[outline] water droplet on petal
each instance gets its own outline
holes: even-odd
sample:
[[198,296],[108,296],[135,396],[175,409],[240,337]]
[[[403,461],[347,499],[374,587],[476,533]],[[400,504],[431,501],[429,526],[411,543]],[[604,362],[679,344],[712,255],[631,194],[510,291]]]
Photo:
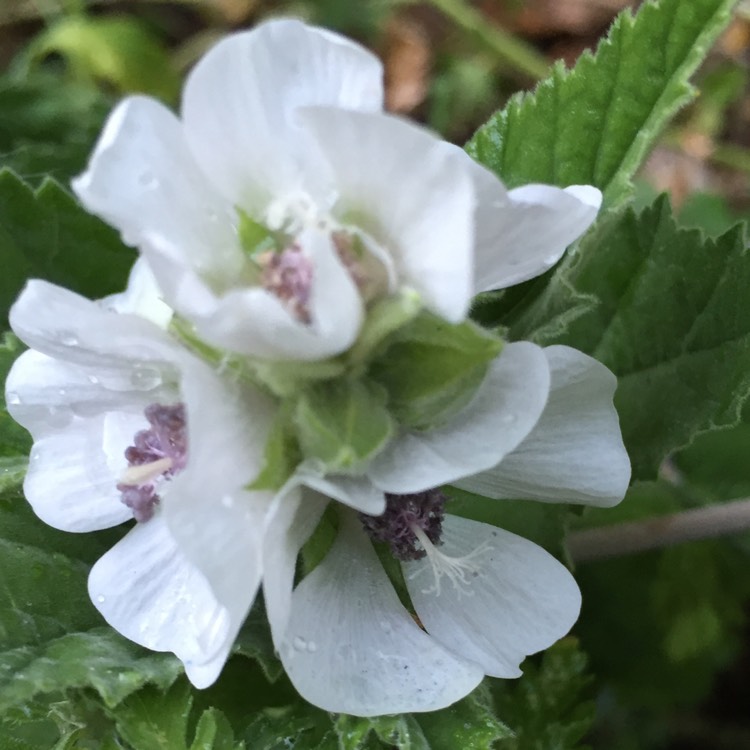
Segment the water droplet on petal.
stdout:
[[62,345],[67,346],[77,346],[79,342],[78,338],[73,332],[67,331],[63,331],[59,333],[59,340]]
[[104,595],[100,595],[98,596],[97,597],[97,602],[100,603],[100,604],[105,602],[105,600],[106,600]]
[[507,414],[502,417],[502,422],[506,424],[510,424],[514,423],[517,419],[517,415],[513,414]]
[[234,505],[234,498],[230,495],[224,495],[221,499],[222,505],[226,508],[232,508]]
[[157,187],[159,183],[155,175],[150,171],[143,171],[138,177],[138,184],[142,187],[148,189],[153,189]]
[[130,379],[133,386],[141,390],[150,390],[160,385],[162,381],[161,374],[157,368],[150,366],[136,365],[132,371]]
[[381,629],[387,634],[390,634],[392,631],[392,627],[390,623],[386,620],[381,620],[379,624]]
[[88,375],[88,380],[91,384],[95,385],[100,383],[98,382],[100,382],[98,377],[94,375]]
[[547,267],[554,265],[558,260],[558,256],[556,255],[550,255],[545,258],[544,263]]
[[64,397],[65,396],[67,392],[64,388],[60,388],[58,391],[58,393],[59,395]]
[[306,651],[307,643],[304,638],[300,637],[301,636],[296,636],[293,640],[293,645],[296,650],[301,651]]
[[15,392],[8,392],[6,395],[6,403],[10,405],[17,405],[21,404],[21,399],[19,394]]
[[314,641],[310,641],[307,645],[307,650],[309,653],[313,653],[318,650],[317,649],[317,645]]

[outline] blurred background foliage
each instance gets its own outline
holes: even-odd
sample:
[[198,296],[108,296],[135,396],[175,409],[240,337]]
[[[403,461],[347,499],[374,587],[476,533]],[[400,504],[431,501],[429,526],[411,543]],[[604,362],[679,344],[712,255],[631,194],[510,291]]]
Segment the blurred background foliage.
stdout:
[[[556,58],[570,63],[598,41],[617,12],[639,3],[615,0],[277,0],[1,0],[0,11],[0,165],[9,166],[34,185],[50,174],[64,184],[82,168],[106,113],[121,95],[141,91],[178,107],[181,80],[195,60],[222,35],[275,15],[294,15],[354,37],[378,53],[385,64],[387,108],[424,123],[460,144],[516,91],[533,87]],[[495,683],[492,694],[501,715],[516,716],[516,738],[503,748],[546,750],[590,747],[603,750],[742,750],[750,745],[750,534],[687,544],[664,550],[581,564],[575,572],[584,592],[584,611],[575,632],[582,649],[571,638],[527,667],[528,677],[519,683]],[[682,223],[715,236],[750,215],[750,2],[739,2],[733,22],[708,59],[696,81],[701,94],[669,129],[641,172],[636,201],[645,205],[657,192],[668,191]],[[657,481],[636,484],[619,508],[574,515],[508,504],[507,527],[553,545],[563,524],[576,528],[643,519],[750,495],[750,406],[740,427],[706,435],[665,463]],[[546,727],[565,726],[565,745],[547,742]],[[85,705],[75,706],[76,731],[86,733]],[[57,720],[65,713],[63,700],[54,710]],[[219,696],[225,709],[236,697]]]

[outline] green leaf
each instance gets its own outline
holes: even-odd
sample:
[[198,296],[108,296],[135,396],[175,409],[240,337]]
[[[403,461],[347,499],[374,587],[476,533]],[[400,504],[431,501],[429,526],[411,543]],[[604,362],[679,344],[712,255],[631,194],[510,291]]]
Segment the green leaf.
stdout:
[[256,660],[259,664],[268,682],[275,682],[283,673],[283,668],[280,661],[276,655],[271,636],[265,608],[260,601],[256,601],[245,621],[235,643],[234,652],[246,657]]
[[340,380],[320,384],[309,389],[301,396],[296,406],[295,419],[299,440],[304,456],[322,461],[330,471],[347,472],[362,464],[382,449],[394,431],[393,421],[385,407],[385,393],[376,385],[354,380]]
[[498,746],[498,742],[507,739],[513,735],[511,729],[498,719],[486,681],[470,695],[449,707],[440,711],[415,715],[431,750],[453,750],[458,747],[464,750],[490,750]]
[[160,39],[140,19],[126,16],[87,17],[83,15],[67,15],[37,37],[27,51],[30,65],[51,55],[59,55],[64,58],[73,78],[82,82],[97,81],[122,93],[145,93],[169,102],[176,101],[180,86],[179,78]]
[[339,745],[332,727],[330,714],[302,702],[289,706],[269,708],[256,714],[243,734],[246,746],[252,750],[339,750]]
[[14,705],[20,705],[43,693],[55,693],[71,688],[93,688],[109,706],[116,703],[145,684],[152,682],[162,686],[170,685],[180,671],[179,662],[172,656],[147,652],[122,638],[105,625],[88,598],[86,580],[90,563],[102,554],[117,538],[116,533],[70,534],[51,529],[35,518],[23,498],[11,496],[0,499],[0,567],[3,583],[0,589],[0,711]]
[[232,728],[225,716],[216,708],[208,708],[202,712],[196,725],[192,742],[187,738],[193,700],[190,685],[185,681],[179,681],[165,694],[154,688],[146,688],[131,696],[111,712],[115,720],[119,734],[135,750],[244,750],[244,743],[235,741]]
[[496,745],[499,750],[584,750],[580,742],[590,729],[595,715],[594,704],[588,700],[587,691],[592,678],[586,673],[587,661],[576,640],[570,637],[560,641],[545,652],[540,664],[527,660],[524,664],[524,676],[517,681],[493,680],[492,685],[498,714],[508,722],[514,734]]
[[36,185],[48,175],[64,183],[83,170],[106,115],[112,104],[110,98],[88,86],[67,82],[59,76],[40,72],[21,78],[17,76],[0,76],[0,167],[7,166]]
[[495,715],[489,690],[485,683],[467,697],[445,709],[427,713],[362,718],[340,715],[334,724],[341,750],[361,750],[372,747],[394,747],[400,750],[491,750],[497,741],[511,737],[512,733]]
[[426,428],[449,418],[464,406],[473,395],[484,377],[489,362],[497,356],[502,348],[502,339],[469,320],[459,324],[450,324],[429,313],[423,313],[392,335],[389,345],[372,364],[369,371],[370,376],[385,388],[389,397],[389,408],[399,422],[409,427]]
[[[31,438],[27,431],[11,418],[8,413],[5,401],[5,393],[4,388],[0,394],[0,493],[21,483],[25,475],[28,454],[31,447]],[[5,333],[0,340],[0,382],[4,383],[13,363],[23,348],[17,338],[9,333]]]
[[667,122],[695,93],[688,80],[731,17],[734,0],[665,0],[644,3],[634,19],[629,10],[620,14],[594,55],[584,53],[570,72],[558,63],[549,79],[541,83],[533,94],[518,95],[475,134],[466,148],[473,157],[499,175],[511,187],[536,182],[559,185],[592,184],[603,190],[607,205],[619,204],[631,191],[630,180]]
[[29,277],[40,278],[62,285],[93,299],[123,290],[135,254],[123,245],[115,231],[93,216],[85,212],[65,190],[52,180],[46,180],[36,192],[7,169],[0,172],[0,259],[3,271],[0,281],[0,326],[7,328],[7,311]]
[[608,366],[619,378],[615,400],[624,437],[633,465],[635,478],[651,479],[666,455],[689,444],[702,433],[739,424],[742,406],[750,394],[750,307],[745,303],[750,282],[750,262],[742,226],[712,240],[697,231],[677,228],[667,199],[661,199],[639,215],[630,209],[608,218],[583,240],[578,251],[560,265],[543,294],[510,321],[512,337],[531,338],[542,344],[563,343],[587,352]]

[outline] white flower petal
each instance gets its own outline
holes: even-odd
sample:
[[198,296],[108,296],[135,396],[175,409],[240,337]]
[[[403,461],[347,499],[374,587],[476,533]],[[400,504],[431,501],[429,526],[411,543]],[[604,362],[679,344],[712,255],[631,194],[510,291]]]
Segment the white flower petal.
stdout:
[[166,372],[173,369],[169,363],[185,357],[181,349],[155,323],[133,315],[119,314],[63,288],[40,280],[30,280],[9,312],[10,327],[26,345],[49,356],[90,368],[104,377],[121,378],[124,382],[130,379],[132,388],[148,390],[161,384],[168,377]]
[[296,562],[300,550],[315,529],[329,501],[327,496],[297,488],[290,492],[281,492],[274,500],[274,504],[267,517],[263,551],[263,566],[264,570],[263,585],[265,607],[275,647],[280,650],[290,615]]
[[433,572],[429,558],[402,564],[407,587],[416,611],[428,633],[459,655],[480,664],[488,675],[507,678],[521,675],[519,665],[525,657],[548,647],[568,632],[577,619],[580,610],[581,596],[574,579],[566,568],[542,548],[525,539],[487,524],[448,515],[444,518],[442,544],[437,550],[442,554],[457,558],[469,556],[483,545],[488,545],[471,559],[479,568],[476,576],[467,571],[466,581],[456,586],[449,580],[442,580],[439,594],[435,592]]
[[215,680],[228,655],[243,618],[223,607],[213,594],[204,577],[182,554],[169,533],[163,520],[158,513],[150,521],[137,525],[93,566],[89,578],[89,592],[92,600],[109,624],[126,637],[152,650],[173,652],[185,663],[188,674],[197,687],[205,687]]
[[[121,502],[121,494],[116,487],[120,471],[125,468],[124,449],[131,443],[136,430],[144,426],[145,418],[141,415],[122,420],[113,415],[102,415],[86,419],[75,418],[62,430],[48,429],[45,436],[35,442],[32,451],[28,470],[24,483],[24,493],[35,512],[45,523],[64,531],[85,532],[111,527],[132,518],[132,511]],[[119,457],[112,450],[112,446],[119,446]],[[128,426],[136,428],[126,437]]]
[[221,378],[208,368],[201,366],[184,371],[182,383],[183,400],[187,406],[188,459],[186,468],[174,478],[161,506],[170,530],[180,548],[205,576],[218,600],[232,613],[242,612],[242,619],[252,603],[261,576],[261,550],[264,516],[272,499],[271,493],[249,492],[243,489],[256,477],[262,466],[264,449],[272,418],[272,404],[262,393]]
[[163,300],[163,296],[152,271],[144,257],[140,256],[133,265],[130,273],[126,290],[120,293],[111,295],[101,300],[100,304],[107,308],[119,313],[131,313],[151,321],[160,328],[166,329],[172,319],[173,311]]
[[[235,232],[236,216],[233,204],[225,202],[211,189],[208,181],[196,164],[186,143],[181,123],[168,109],[154,100],[140,96],[126,98],[110,115],[85,173],[73,181],[73,188],[85,207],[120,230],[126,243],[140,247],[148,256],[154,245],[177,263],[189,262],[203,273],[209,273],[215,281],[232,282],[245,262]],[[154,266],[162,290],[169,295],[171,281]]]
[[392,440],[382,453],[375,457],[367,473],[373,483],[384,491],[402,494],[421,491],[447,483],[496,465],[500,459],[519,445],[539,419],[547,399],[550,382],[549,368],[542,349],[531,343],[521,342],[506,345],[498,358],[492,363],[483,383],[469,405],[447,424],[425,433],[407,432]]
[[617,379],[606,367],[587,355],[565,346],[552,346],[544,350],[550,365],[552,382],[549,400],[537,425],[524,441],[494,469],[456,482],[457,486],[489,497],[500,498],[522,498],[553,502],[570,502],[601,506],[612,506],[623,498],[629,483],[631,470],[628,456],[623,444],[617,413],[612,402]]
[[299,466],[292,480],[295,484],[300,484],[338,501],[360,512],[370,515],[380,515],[385,509],[385,501],[384,492],[373,484],[368,477],[352,477],[344,475],[324,475],[324,468],[319,468],[316,462],[305,462]]
[[299,584],[292,596],[292,609],[286,641],[280,650],[281,659],[292,682],[305,699],[324,710],[363,716],[435,710],[445,707],[468,694],[483,679],[482,671],[474,664],[458,659],[420,629],[400,602],[371,545],[353,514],[343,514],[337,539],[323,562]]
[[280,359],[312,360],[321,359],[341,353],[353,343],[361,325],[364,313],[358,289],[336,254],[330,238],[319,231],[306,231],[296,239],[314,267],[309,309],[311,317],[310,325],[296,320],[280,300],[270,292],[258,287],[233,290],[216,301],[214,308],[202,316],[191,315],[198,329],[211,342],[243,354]]
[[344,223],[349,218],[376,239],[379,244],[390,251],[403,284],[411,286],[420,293],[427,308],[451,322],[460,322],[468,311],[472,287],[474,190],[465,161],[426,130],[393,116],[322,108],[309,108],[300,113],[301,120],[310,129],[332,168],[339,197],[335,212]]
[[8,410],[15,420],[28,429],[35,439],[62,429],[77,417],[89,418],[113,411],[125,411],[143,416],[143,409],[152,402],[173,400],[174,391],[162,385],[146,390],[136,388],[130,376],[117,371],[96,376],[92,370],[51,358],[34,350],[27,350],[15,361],[6,380],[6,402]]
[[573,186],[563,189],[547,185],[531,184],[508,191],[493,175],[476,164],[472,172],[478,194],[476,263],[474,293],[512,286],[541,274],[557,262],[567,247],[584,233],[596,218],[602,197],[598,189],[588,186]]
[[278,20],[263,24],[248,32],[233,35],[216,45],[196,66],[188,78],[184,93],[182,108],[187,138],[197,160],[229,199],[247,211],[258,210],[266,204],[270,196],[283,196],[303,189],[312,194],[320,190],[325,165],[318,159],[314,141],[299,126],[295,118],[296,108],[312,105],[336,106],[348,109],[379,110],[382,105],[382,68],[377,58],[359,46],[335,34],[306,26],[295,20]]

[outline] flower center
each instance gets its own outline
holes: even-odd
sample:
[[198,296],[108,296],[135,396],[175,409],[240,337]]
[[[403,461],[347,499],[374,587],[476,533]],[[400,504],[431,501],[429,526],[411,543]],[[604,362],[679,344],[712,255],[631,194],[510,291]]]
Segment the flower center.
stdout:
[[256,259],[261,268],[261,283],[264,288],[276,295],[295,318],[304,323],[309,324],[311,320],[308,304],[310,297],[313,278],[313,265],[297,244],[293,244],[280,252],[268,251],[259,255]]
[[424,541],[428,541],[432,549],[440,543],[446,498],[444,494],[436,489],[423,492],[403,495],[386,493],[386,509],[381,516],[360,515],[364,529],[373,540],[388,544],[394,557],[402,561],[411,561],[421,559],[429,553]]
[[144,413],[150,425],[148,429],[139,431],[134,438],[134,443],[124,451],[128,466],[117,485],[123,503],[133,510],[134,517],[139,522],[149,521],[160,499],[157,490],[158,486],[182,470],[187,462],[187,436],[185,406],[180,403],[167,406],[156,403],[147,406]]

